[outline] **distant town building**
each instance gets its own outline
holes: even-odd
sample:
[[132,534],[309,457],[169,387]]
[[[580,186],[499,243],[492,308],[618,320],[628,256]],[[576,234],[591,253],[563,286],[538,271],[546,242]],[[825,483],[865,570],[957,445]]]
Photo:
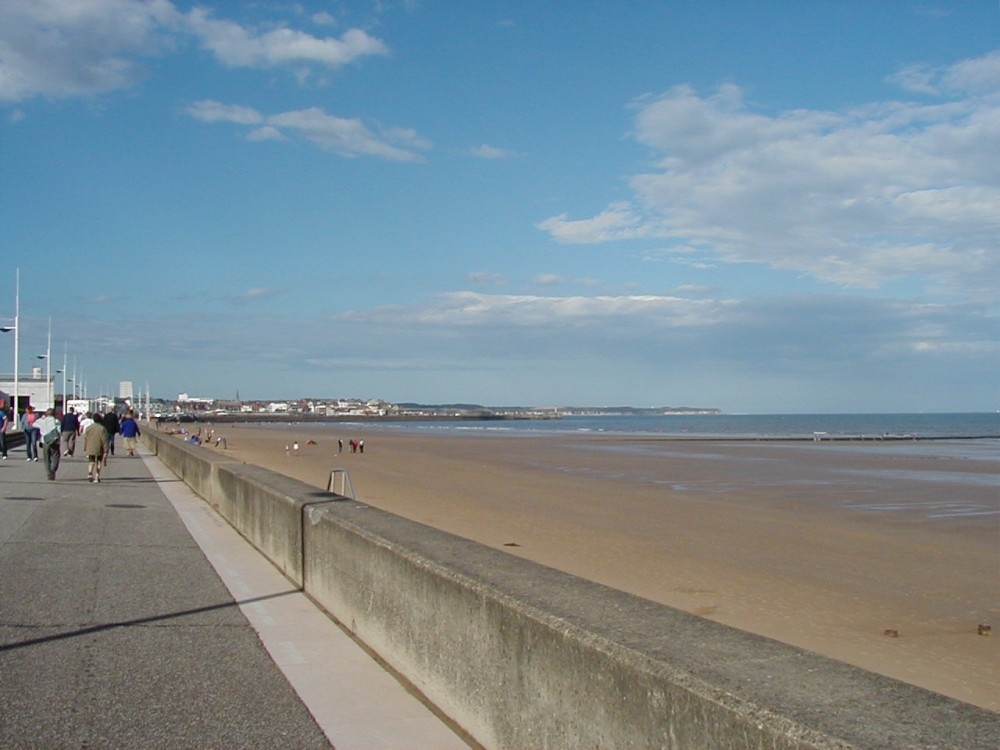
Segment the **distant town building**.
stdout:
[[181,404],[185,404],[193,407],[197,405],[211,405],[216,399],[201,397],[192,397],[186,393],[179,393],[177,401]]
[[121,381],[119,384],[119,392],[118,394],[119,398],[127,400],[130,402],[134,397],[133,381]]
[[[40,368],[35,367],[30,376],[19,375],[17,387],[19,405],[19,410],[23,410],[26,405],[30,404],[38,411],[43,411],[54,406],[62,407],[55,402],[62,399],[55,392],[55,376],[46,377]],[[13,402],[14,384],[13,374],[0,376],[0,391],[5,394],[4,401]],[[12,403],[7,403],[8,407]]]

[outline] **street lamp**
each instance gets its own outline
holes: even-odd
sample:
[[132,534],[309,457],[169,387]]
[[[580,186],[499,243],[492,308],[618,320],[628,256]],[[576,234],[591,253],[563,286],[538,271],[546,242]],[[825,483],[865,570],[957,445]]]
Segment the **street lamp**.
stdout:
[[0,327],[0,331],[7,333],[13,331],[15,336],[14,341],[14,385],[12,419],[19,423],[18,411],[19,399],[19,377],[18,373],[19,369],[19,267],[16,271],[15,317],[13,326],[6,326]]
[[67,413],[67,396],[66,392],[67,384],[67,359],[68,343],[64,341],[64,358],[62,371],[63,377],[63,389],[62,387],[63,400],[62,409],[63,413]]
[[48,407],[54,408],[55,406],[53,382],[51,376],[51,317],[49,320],[47,346],[46,354],[36,355],[37,359],[46,360],[46,386]]

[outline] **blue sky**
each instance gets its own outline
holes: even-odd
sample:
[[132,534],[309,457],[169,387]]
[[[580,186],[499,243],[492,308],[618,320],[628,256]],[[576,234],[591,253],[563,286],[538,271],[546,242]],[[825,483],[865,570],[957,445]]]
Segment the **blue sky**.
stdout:
[[[127,379],[159,396],[277,399],[307,396],[515,405],[681,405],[718,407],[730,412],[991,411],[1000,406],[1000,7],[995,0],[572,2],[346,1],[0,0],[0,317],[14,316],[14,268],[21,268],[21,360],[45,351],[49,317],[56,364],[65,352],[94,396]],[[12,370],[12,338],[0,338],[0,370]]]

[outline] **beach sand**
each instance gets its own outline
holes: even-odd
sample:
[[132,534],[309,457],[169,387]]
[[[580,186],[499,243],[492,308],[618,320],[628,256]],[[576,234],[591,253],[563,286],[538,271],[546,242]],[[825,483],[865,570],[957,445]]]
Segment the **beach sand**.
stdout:
[[[268,468],[325,489],[332,468],[347,468],[358,500],[411,519],[633,594],[828,656],[996,711],[1000,710],[1000,505],[994,478],[998,463],[985,455],[939,456],[931,443],[838,444],[690,441],[585,435],[536,435],[445,431],[417,434],[359,424],[216,427],[215,436],[225,436],[230,457]],[[365,454],[348,452],[350,438],[365,439]],[[992,625],[992,637],[977,634],[980,623]],[[345,453],[337,455],[337,438],[343,439]],[[298,442],[298,454],[284,448]]]

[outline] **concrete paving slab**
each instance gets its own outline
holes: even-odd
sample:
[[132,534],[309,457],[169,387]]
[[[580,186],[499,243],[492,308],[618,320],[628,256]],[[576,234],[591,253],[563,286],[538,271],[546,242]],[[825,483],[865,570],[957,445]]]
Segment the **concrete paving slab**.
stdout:
[[[184,485],[164,484],[162,489],[220,577],[263,642],[271,656],[338,750],[467,750],[471,746],[378,663],[228,525],[221,517]],[[154,458],[145,458],[153,476],[171,479],[174,475]]]
[[394,748],[468,748],[460,738],[345,634],[155,458],[114,457],[97,485],[87,481],[85,459],[63,459],[56,481],[48,481],[40,462],[0,461],[0,748],[190,748],[194,747],[383,749]]

